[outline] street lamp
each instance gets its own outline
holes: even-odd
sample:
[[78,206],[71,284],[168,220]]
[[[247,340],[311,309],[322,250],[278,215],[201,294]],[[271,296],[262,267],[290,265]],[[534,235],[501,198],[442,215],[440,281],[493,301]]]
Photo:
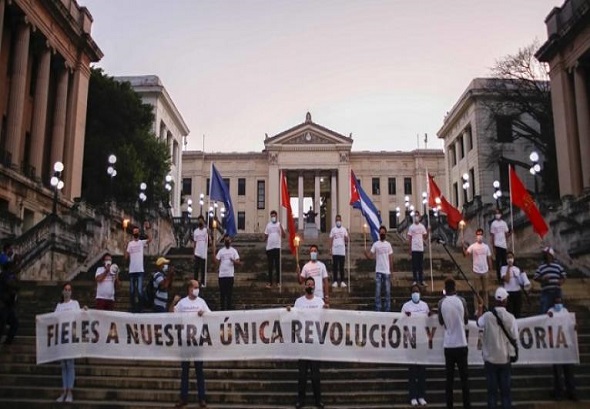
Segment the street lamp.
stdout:
[[500,199],[502,196],[502,192],[500,184],[501,183],[497,180],[496,179],[493,183],[494,191],[493,197],[495,200],[497,209],[500,209],[501,207],[500,203]]
[[110,178],[109,191],[109,199],[112,199],[113,193],[112,191],[113,187],[113,179],[117,174],[117,170],[116,172],[115,166],[117,159],[117,158],[114,154],[110,154],[108,158],[107,174],[108,174]]
[[56,161],[53,166],[54,173],[50,180],[50,184],[54,190],[52,214],[56,215],[57,211],[58,192],[64,187],[64,183],[61,178],[64,167],[63,163],[59,161]]
[[405,215],[406,220],[409,216],[410,198],[410,197],[406,195],[404,198],[405,214]]
[[399,224],[399,220],[401,212],[401,210],[399,206],[397,206],[396,209],[396,229]]
[[199,197],[200,197],[199,201],[200,209],[200,214],[202,217],[203,213],[204,197],[204,195],[202,192]]
[[140,182],[140,189],[139,198],[140,204],[146,201],[147,197],[145,193],[147,187],[146,183],[142,182],[141,184]]
[[532,164],[530,168],[530,173],[533,175],[534,181],[535,196],[539,195],[538,194],[538,186],[537,177],[536,175],[541,172],[541,167],[539,163],[539,157],[538,152],[534,151],[530,154],[529,158],[532,163]]
[[193,210],[192,206],[193,202],[191,198],[190,197],[187,201],[187,211],[190,218],[192,215]]
[[468,173],[464,173],[462,176],[463,184],[462,186],[464,191],[464,206],[468,201],[468,195],[467,191],[470,185],[469,182],[469,175]]
[[172,186],[173,180],[171,175],[166,175],[165,180],[165,189],[167,190],[168,194],[168,206],[166,207],[170,208],[171,206],[171,202],[170,197],[172,189]]

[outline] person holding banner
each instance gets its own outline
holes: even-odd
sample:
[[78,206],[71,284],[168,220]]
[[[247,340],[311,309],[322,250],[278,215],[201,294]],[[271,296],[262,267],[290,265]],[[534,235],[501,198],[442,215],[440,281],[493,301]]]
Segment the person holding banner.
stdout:
[[267,224],[264,232],[266,239],[266,250],[268,265],[268,283],[266,288],[271,288],[273,284],[273,269],[276,273],[276,285],[279,286],[280,280],[280,260],[281,238],[285,238],[285,232],[281,224],[278,220],[276,211],[272,210],[270,213],[270,220]]
[[546,313],[554,304],[554,299],[562,297],[561,287],[566,278],[566,273],[562,266],[555,261],[555,254],[553,248],[549,247],[543,248],[543,254],[544,262],[538,268],[533,277],[533,280],[541,283],[541,293],[540,306],[542,314]]
[[349,239],[348,233],[346,228],[342,227],[341,215],[336,215],[335,220],[335,225],[331,230],[329,235],[330,241],[330,254],[332,255],[333,275],[333,282],[332,287],[336,288],[339,286],[343,288],[347,287],[344,274],[344,269],[346,250],[346,246]]
[[[73,394],[72,392],[75,380],[75,368],[74,359],[65,359],[60,361],[61,367],[62,381],[63,393],[55,400],[58,402],[73,402]],[[60,313],[68,311],[80,311],[80,306],[78,301],[72,299],[72,284],[68,282],[63,285],[62,290],[61,301],[57,305],[55,311],[56,313]]]
[[324,263],[318,260],[318,245],[312,244],[309,249],[310,261],[306,263],[302,269],[297,265],[298,279],[300,284],[303,284],[309,277],[313,278],[315,282],[314,291],[314,295],[318,297],[324,301],[326,305],[329,305],[329,291],[328,293],[329,286],[327,270]]
[[195,280],[199,280],[202,284],[203,287],[206,287],[205,274],[207,254],[208,244],[208,233],[203,215],[199,215],[197,219],[197,228],[193,231],[194,251],[195,270],[194,275]]
[[408,227],[407,235],[410,240],[410,251],[412,259],[413,284],[418,284],[424,287],[423,269],[424,253],[424,240],[428,234],[425,226],[420,221],[420,213],[416,210],[413,217],[413,224]]
[[382,310],[382,304],[381,293],[382,286],[385,286],[385,306],[384,311],[391,312],[391,268],[393,264],[393,250],[391,244],[386,241],[386,236],[387,230],[384,225],[379,227],[379,240],[373,243],[370,251],[365,249],[365,256],[369,259],[376,259],[376,265],[375,307],[378,312]]
[[[205,313],[211,312],[205,300],[199,297],[200,283],[196,280],[191,280],[186,284],[187,292],[187,296],[181,299],[180,296],[176,295],[170,307],[170,312],[179,313],[196,313],[200,318]],[[182,369],[181,376],[180,399],[175,405],[174,408],[186,408],[188,405],[189,375],[190,361],[184,361],[180,364]],[[200,408],[207,408],[205,386],[205,381],[202,361],[194,361],[195,371],[197,379],[198,399]]]
[[223,235],[224,247],[218,250],[215,260],[219,263],[219,279],[218,279],[220,294],[220,310],[233,310],[232,297],[234,281],[234,276],[235,266],[241,264],[238,252],[234,247],[231,247],[231,239],[228,234]]

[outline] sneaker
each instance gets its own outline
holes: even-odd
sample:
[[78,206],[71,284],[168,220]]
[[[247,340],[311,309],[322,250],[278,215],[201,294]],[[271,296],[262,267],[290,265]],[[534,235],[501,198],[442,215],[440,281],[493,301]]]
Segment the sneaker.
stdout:
[[199,401],[199,408],[206,409],[207,409],[207,406],[206,401],[202,400],[203,401]]
[[66,392],[63,392],[56,400],[56,402],[64,402],[64,400],[66,396]]
[[340,285],[341,288],[346,288],[347,286],[345,282],[342,282]]
[[418,282],[414,281],[412,282],[412,286],[414,286],[418,284],[416,283]]
[[272,284],[268,283],[267,283],[265,287],[265,288],[270,289],[272,286]]
[[427,404],[427,403],[424,398],[420,398],[419,397],[418,402],[421,406],[426,406]]
[[69,403],[73,402],[73,396],[71,392],[68,392],[64,401]]
[[412,407],[415,407],[419,405],[417,399],[411,399],[410,403]]
[[336,281],[334,281],[332,285],[333,288],[337,288],[338,286],[338,282]]
[[174,408],[180,409],[181,408],[186,408],[188,405],[189,404],[185,401],[181,399],[175,404]]

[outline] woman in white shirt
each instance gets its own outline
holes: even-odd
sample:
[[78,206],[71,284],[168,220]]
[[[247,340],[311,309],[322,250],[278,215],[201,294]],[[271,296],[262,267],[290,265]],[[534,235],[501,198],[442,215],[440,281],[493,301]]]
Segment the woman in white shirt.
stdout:
[[526,278],[526,273],[522,271],[514,265],[514,252],[508,251],[506,255],[507,259],[507,265],[502,266],[500,272],[501,278],[503,281],[504,287],[509,294],[507,306],[507,310],[515,316],[515,318],[520,318],[522,303],[522,296],[521,289],[527,282],[531,283]]
[[[56,402],[73,402],[73,397],[72,393],[75,377],[75,372],[74,359],[66,359],[61,361],[61,369],[62,377],[63,393],[57,398]],[[63,285],[62,290],[61,302],[57,304],[55,311],[57,313],[80,310],[80,307],[78,301],[72,299],[72,284],[68,282]]]

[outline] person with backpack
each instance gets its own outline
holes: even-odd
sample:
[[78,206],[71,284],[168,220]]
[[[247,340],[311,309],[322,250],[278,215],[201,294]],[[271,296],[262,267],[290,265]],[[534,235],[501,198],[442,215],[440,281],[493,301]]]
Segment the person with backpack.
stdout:
[[154,273],[152,278],[148,284],[149,288],[145,290],[149,297],[153,294],[152,301],[153,299],[153,312],[168,312],[168,291],[174,279],[174,267],[170,265],[170,260],[163,257],[159,257],[156,262],[157,271]]

